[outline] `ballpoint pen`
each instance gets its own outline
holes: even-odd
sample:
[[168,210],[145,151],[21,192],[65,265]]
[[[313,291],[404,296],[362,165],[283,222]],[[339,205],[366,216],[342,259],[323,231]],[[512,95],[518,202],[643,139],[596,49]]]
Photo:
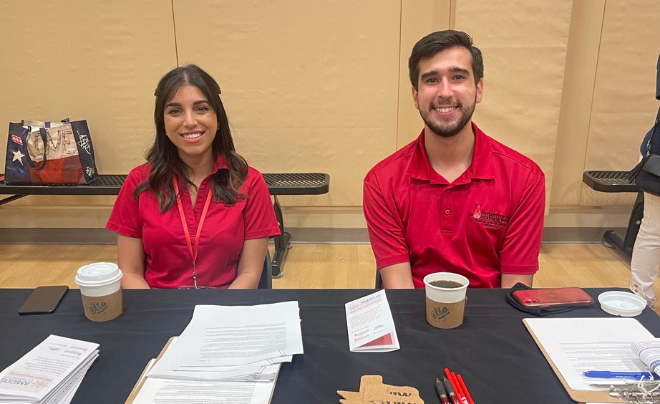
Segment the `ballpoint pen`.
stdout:
[[460,404],[460,403],[451,384],[451,383],[447,377],[443,377],[443,383],[447,392],[449,397],[451,398],[452,404]]
[[600,371],[586,371],[582,373],[585,376],[595,378],[629,378],[633,379],[650,378],[658,379],[658,375],[654,373],[648,372],[622,372]]
[[438,378],[436,378],[435,387],[437,393],[441,400],[442,404],[450,404],[447,397],[447,393],[444,386],[442,381]]

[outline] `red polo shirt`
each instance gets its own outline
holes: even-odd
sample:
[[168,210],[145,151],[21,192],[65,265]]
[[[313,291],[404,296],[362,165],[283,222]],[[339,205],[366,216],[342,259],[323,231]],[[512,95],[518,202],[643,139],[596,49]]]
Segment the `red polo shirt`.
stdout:
[[[152,288],[176,288],[193,286],[191,258],[177,205],[175,204],[166,213],[160,214],[158,200],[153,192],[148,190],[140,194],[138,201],[133,200],[133,192],[137,185],[147,180],[151,169],[151,165],[145,164],[132,170],[120,191],[109,219],[106,228],[125,236],[142,239],[145,255],[145,279]],[[267,186],[261,174],[250,166],[245,182],[239,190],[247,197],[230,207],[211,201],[201,232],[196,267],[198,285],[226,288],[236,279],[238,262],[245,240],[274,236],[280,234]],[[193,208],[187,187],[181,183],[183,209],[193,245],[212,175],[219,170],[228,168],[225,159],[220,155],[216,161],[211,175],[201,182]]]
[[425,151],[423,131],[417,139],[378,164],[368,173],[364,181],[364,210],[371,242],[378,268],[410,261],[415,288],[423,288],[423,277],[430,273],[443,271],[461,274],[469,279],[471,287],[501,287],[501,273],[520,274],[534,274],[538,269],[538,260],[543,228],[545,197],[545,181],[543,172],[533,161],[485,135],[473,122],[475,141],[472,163],[465,173],[450,184],[432,169]]

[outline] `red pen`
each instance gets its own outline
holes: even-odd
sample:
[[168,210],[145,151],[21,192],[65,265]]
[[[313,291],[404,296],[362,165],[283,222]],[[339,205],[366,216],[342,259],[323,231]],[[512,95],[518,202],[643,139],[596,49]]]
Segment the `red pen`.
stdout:
[[461,375],[457,375],[457,377],[458,381],[461,386],[462,390],[464,393],[469,403],[470,404],[474,404],[474,402],[467,388]]
[[450,404],[447,398],[447,393],[444,386],[442,381],[440,379],[436,378],[435,388],[437,393],[441,400],[442,404]]
[[456,395],[450,380],[446,377],[443,378],[443,383],[448,394],[451,399],[452,403],[453,404],[461,404]]
[[459,400],[462,404],[469,404],[464,394],[460,385],[457,380],[456,374],[454,372],[450,372],[451,376],[450,379],[455,389],[456,394]]
[[457,388],[457,384],[452,376],[452,372],[447,368],[445,368],[445,373],[447,378],[451,384],[453,388],[457,398],[460,404],[464,403],[463,402],[459,391]]

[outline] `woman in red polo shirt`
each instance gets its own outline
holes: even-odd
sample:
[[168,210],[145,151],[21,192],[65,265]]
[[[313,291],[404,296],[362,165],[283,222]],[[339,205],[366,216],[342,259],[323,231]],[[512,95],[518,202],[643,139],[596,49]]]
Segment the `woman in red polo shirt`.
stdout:
[[261,174],[236,153],[217,82],[195,64],[173,69],[161,79],[155,92],[156,100],[154,117],[156,129],[155,141],[146,154],[147,163],[132,170],[121,189],[106,227],[118,233],[118,264],[124,274],[121,285],[125,288],[177,288],[186,287],[257,288],[267,251],[268,238],[280,234],[266,183]]

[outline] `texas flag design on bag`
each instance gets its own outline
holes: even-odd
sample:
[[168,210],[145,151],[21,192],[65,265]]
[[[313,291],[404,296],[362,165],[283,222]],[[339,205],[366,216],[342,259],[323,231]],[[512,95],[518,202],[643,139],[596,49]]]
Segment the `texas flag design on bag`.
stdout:
[[6,183],[45,184],[88,184],[98,177],[94,159],[94,153],[86,121],[79,121],[71,122],[65,121],[56,123],[33,121],[24,121],[20,124],[10,123],[5,173],[5,179]]

